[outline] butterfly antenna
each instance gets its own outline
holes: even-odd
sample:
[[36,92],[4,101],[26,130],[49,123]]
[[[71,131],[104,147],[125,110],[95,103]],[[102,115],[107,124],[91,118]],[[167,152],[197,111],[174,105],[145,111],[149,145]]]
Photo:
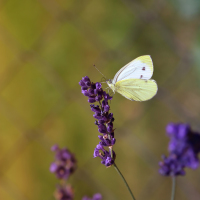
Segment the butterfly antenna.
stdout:
[[98,68],[94,65],[93,65],[97,70],[98,72],[102,74],[105,79],[107,79],[105,75],[104,77],[104,73],[103,75]]

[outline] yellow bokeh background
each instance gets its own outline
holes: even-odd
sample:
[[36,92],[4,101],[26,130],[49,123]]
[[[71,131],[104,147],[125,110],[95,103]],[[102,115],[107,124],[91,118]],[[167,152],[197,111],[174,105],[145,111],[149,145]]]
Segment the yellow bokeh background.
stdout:
[[[78,83],[82,77],[88,75],[93,82],[101,81],[102,75],[93,67],[94,63],[106,77],[113,78],[116,72],[123,66],[135,58],[142,55],[151,55],[154,63],[154,73],[153,77],[157,82],[159,88],[158,93],[153,99],[145,102],[132,102],[116,93],[110,105],[115,119],[114,123],[116,142],[114,149],[117,155],[116,163],[124,175],[137,199],[160,200],[170,200],[171,186],[171,179],[158,174],[158,163],[161,159],[161,155],[167,154],[168,139],[165,133],[165,126],[170,122],[182,122],[191,124],[193,130],[200,130],[199,120],[200,116],[200,69],[200,30],[199,26],[200,10],[200,2],[196,0],[187,1],[181,0],[168,1],[158,0],[86,0],[82,1],[70,0],[1,0],[0,5],[0,199],[7,200],[54,200],[53,194],[58,180],[49,171],[49,167],[54,158],[54,154],[50,150],[52,145],[57,144],[61,147],[66,147],[75,154],[79,167],[67,182],[73,186],[76,200],[80,199],[85,195],[91,196],[98,192],[102,194],[104,199],[114,200],[131,199],[127,189],[113,167],[107,168],[101,164],[99,158],[93,158],[93,151],[99,141],[97,128],[94,124],[93,114],[86,97],[82,95],[80,87]],[[187,200],[200,200],[200,171],[187,169],[186,176],[178,178],[176,199]],[[108,86],[103,84],[104,89]]]

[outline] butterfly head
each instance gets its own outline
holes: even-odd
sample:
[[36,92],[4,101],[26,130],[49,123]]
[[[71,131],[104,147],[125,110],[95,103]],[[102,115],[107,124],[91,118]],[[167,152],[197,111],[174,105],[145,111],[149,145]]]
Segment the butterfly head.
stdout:
[[107,80],[106,81],[107,84],[112,84],[112,79],[109,79]]
[[112,82],[112,79],[108,79],[106,82],[108,85],[113,91],[114,93],[115,91],[115,86]]

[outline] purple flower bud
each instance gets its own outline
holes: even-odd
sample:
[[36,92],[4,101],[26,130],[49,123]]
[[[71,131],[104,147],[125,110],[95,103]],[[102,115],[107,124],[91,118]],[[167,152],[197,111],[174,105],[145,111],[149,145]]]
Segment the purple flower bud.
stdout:
[[102,145],[99,144],[95,147],[100,150],[104,150]]
[[188,134],[190,130],[190,126],[185,124],[180,124],[178,128],[178,136],[181,140],[181,138],[185,138],[187,134]]
[[49,168],[50,172],[54,173],[55,172],[57,168],[57,164],[56,163],[52,163],[50,166],[50,170]]
[[96,89],[100,90],[101,88],[101,83],[98,83],[97,81],[96,85]]
[[97,102],[98,101],[102,100],[102,96],[101,95],[97,95],[95,98]]
[[103,94],[105,100],[112,100],[112,97],[108,94],[105,92]]
[[105,122],[105,121],[101,119],[99,120],[98,121],[99,124],[104,124]]
[[101,141],[105,140],[104,139],[102,135],[100,135],[98,136]]
[[82,94],[85,96],[89,96],[89,92],[86,90],[82,90]]
[[104,107],[104,111],[107,112],[109,111],[110,107],[109,105],[105,105]]
[[169,123],[166,127],[166,131],[168,135],[168,136],[172,135],[177,132],[177,126],[175,124],[171,123]]
[[113,146],[115,144],[116,140],[117,139],[113,138],[111,140],[111,145]]
[[106,140],[102,140],[104,141],[100,141],[99,144],[101,144],[103,146],[109,146],[106,142]]
[[102,117],[100,113],[96,113],[92,116],[97,119],[102,119]]
[[90,82],[90,80],[88,76],[86,76],[81,79],[85,82]]
[[104,106],[108,105],[107,101],[103,100],[102,103],[102,107],[106,107]]
[[101,133],[106,133],[107,129],[105,125],[101,124],[97,127],[100,128],[97,130]]
[[94,89],[90,89],[88,90],[90,95],[94,95]]
[[108,118],[111,119],[113,118],[113,113],[109,113]]
[[[105,154],[106,150],[104,150],[103,146],[100,144],[98,144],[95,149],[94,151],[94,155],[93,153],[94,157],[100,157],[102,160],[104,156],[103,155],[104,152]],[[101,150],[103,153],[98,152]]]
[[109,120],[108,117],[107,117],[103,115],[102,117],[102,121],[103,120],[106,122]]
[[114,123],[110,122],[108,124],[109,127],[113,128],[113,124]]
[[91,83],[88,81],[84,83],[86,84],[85,85],[88,87],[90,87]]
[[92,111],[98,113],[102,112],[101,111],[101,110],[97,104],[96,106],[93,104],[90,105]]
[[95,97],[89,97],[88,101],[89,103],[93,103],[96,102]]
[[79,83],[80,86],[85,86],[85,83],[82,79]]
[[95,148],[93,156],[95,157],[99,157],[99,150],[96,148]]
[[107,157],[106,161],[105,162],[105,166],[109,167],[110,166],[114,163],[111,157]]
[[106,130],[102,129],[98,129],[99,133],[105,134],[106,132]]
[[87,90],[89,88],[87,86],[83,86],[82,85],[81,90]]

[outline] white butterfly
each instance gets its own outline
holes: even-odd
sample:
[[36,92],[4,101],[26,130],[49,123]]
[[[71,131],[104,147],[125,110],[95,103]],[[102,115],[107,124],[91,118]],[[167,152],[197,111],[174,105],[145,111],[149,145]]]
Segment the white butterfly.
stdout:
[[149,78],[151,78],[153,74],[153,63],[151,57],[148,55],[144,55],[146,56],[141,56],[135,59],[126,65],[118,71],[112,80],[110,79],[106,82],[108,85],[113,91],[115,94],[115,91],[119,93],[128,99],[134,101],[145,101],[150,99],[156,95],[158,88],[158,87],[155,80]]

